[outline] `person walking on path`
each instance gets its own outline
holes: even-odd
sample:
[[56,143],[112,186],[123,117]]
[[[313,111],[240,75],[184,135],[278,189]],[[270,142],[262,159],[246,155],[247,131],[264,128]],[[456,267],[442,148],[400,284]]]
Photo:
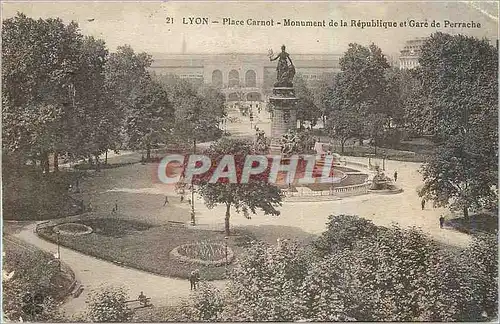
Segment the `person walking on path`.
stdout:
[[445,219],[443,215],[441,215],[439,219],[440,227],[442,229],[444,225]]
[[180,203],[183,203],[184,199],[184,195],[181,195],[180,199]]
[[421,203],[421,207],[423,211],[425,208],[425,203],[426,203],[425,199],[422,199]]
[[169,203],[168,197],[166,194],[165,199],[163,206],[164,206]]
[[118,202],[119,201],[115,200],[115,204],[112,210],[112,214],[117,214],[118,212]]
[[198,287],[198,283],[200,279],[200,277],[199,270],[197,269],[191,272],[189,276],[190,285],[190,289],[192,290],[197,288]]
[[397,182],[397,180],[398,174],[396,170],[394,173],[394,181]]

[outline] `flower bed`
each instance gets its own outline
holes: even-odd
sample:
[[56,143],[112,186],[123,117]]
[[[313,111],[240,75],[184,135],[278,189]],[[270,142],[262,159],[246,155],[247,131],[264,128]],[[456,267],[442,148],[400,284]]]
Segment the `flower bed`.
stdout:
[[58,233],[68,235],[83,235],[92,233],[92,228],[86,225],[77,223],[62,223],[64,224],[57,225],[53,227],[53,229],[54,233]]
[[227,250],[227,264],[231,263],[234,257],[233,251],[228,247],[221,243],[205,242],[198,243],[184,244],[176,247],[170,252],[170,256],[175,259],[182,262],[207,266],[221,266],[226,264],[226,248]]

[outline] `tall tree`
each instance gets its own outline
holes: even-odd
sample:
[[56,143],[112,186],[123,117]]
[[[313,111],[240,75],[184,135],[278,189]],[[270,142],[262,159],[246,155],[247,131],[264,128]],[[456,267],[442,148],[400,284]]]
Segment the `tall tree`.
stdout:
[[[379,140],[385,127],[389,120],[389,113],[387,103],[387,83],[385,72],[389,65],[380,48],[373,44],[367,47],[356,44],[349,44],[349,48],[340,60],[341,72],[327,100],[329,108],[328,118],[332,121],[327,126],[332,134],[338,134],[343,142],[353,133],[357,133],[360,138],[363,134],[374,139],[375,143]],[[363,126],[363,131],[359,133],[359,129],[353,129],[359,125]]]
[[303,126],[304,122],[308,122],[314,127],[321,116],[321,112],[319,108],[316,104],[314,100],[313,92],[311,91],[302,75],[299,74],[294,77],[294,83],[295,93],[298,99],[297,106],[297,118],[300,124],[300,128],[304,127]]
[[252,176],[247,183],[241,183],[241,177],[246,157],[252,154],[253,149],[252,144],[244,141],[224,138],[211,145],[209,149],[205,152],[211,159],[214,165],[219,165],[224,157],[228,155],[234,158],[234,166],[236,173],[238,183],[232,183],[226,178],[220,179],[215,183],[209,183],[213,173],[216,169],[212,168],[211,172],[207,172],[204,176],[197,179],[195,183],[199,186],[198,190],[200,194],[204,199],[207,207],[211,208],[219,204],[224,204],[226,208],[225,219],[225,229],[226,235],[230,235],[230,227],[231,207],[235,207],[238,211],[242,211],[247,218],[250,218],[250,212],[254,214],[258,208],[265,212],[263,213],[277,216],[281,213],[275,208],[281,205],[282,195],[280,190],[277,186],[268,183],[266,173],[256,176]]
[[112,95],[113,101],[119,111],[124,113],[124,129],[127,136],[127,145],[134,149],[142,149],[146,151],[147,159],[150,159],[151,148],[153,144],[164,141],[174,121],[173,110],[166,91],[157,81],[153,80],[148,71],[152,61],[151,56],[145,53],[136,53],[129,45],[118,48],[116,53],[111,54],[105,67],[106,85]]
[[423,92],[436,119],[436,134],[441,143],[432,158],[421,168],[425,183],[419,195],[434,200],[439,206],[449,206],[453,209],[462,210],[464,217],[468,217],[470,209],[475,210],[486,207],[496,209],[498,205],[497,187],[498,171],[498,50],[486,41],[467,36],[436,33],[423,45],[418,72]]
[[25,156],[42,161],[43,170],[48,171],[48,162],[49,154],[63,150],[71,151],[71,146],[68,142],[76,130],[68,134],[67,122],[72,119],[72,107],[69,103],[75,100],[73,89],[78,82],[75,72],[79,69],[80,50],[82,45],[83,36],[78,32],[78,26],[73,22],[66,25],[59,19],[35,20],[19,14],[13,18],[4,20],[2,24],[2,93],[3,113],[3,147],[12,152],[22,150]]

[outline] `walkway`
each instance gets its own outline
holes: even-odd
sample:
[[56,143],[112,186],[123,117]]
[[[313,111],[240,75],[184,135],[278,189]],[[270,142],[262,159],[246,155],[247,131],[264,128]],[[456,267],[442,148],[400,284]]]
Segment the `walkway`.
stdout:
[[[85,300],[89,292],[94,288],[107,285],[118,286],[122,286],[128,290],[129,295],[132,299],[139,295],[142,290],[146,296],[151,297],[151,301],[155,306],[160,306],[176,304],[182,298],[188,297],[190,293],[190,286],[188,280],[177,279],[160,276],[134,269],[122,267],[109,262],[86,255],[67,248],[60,247],[62,261],[68,265],[74,272],[77,280],[84,285],[84,292],[77,298],[72,298],[61,308],[69,315],[76,314],[85,310],[86,308]],[[41,239],[33,232],[35,225],[33,224],[26,227],[22,230],[14,235],[22,240],[35,246],[43,250],[53,253],[57,252],[57,245]],[[210,282],[220,289],[226,285],[224,280]]]

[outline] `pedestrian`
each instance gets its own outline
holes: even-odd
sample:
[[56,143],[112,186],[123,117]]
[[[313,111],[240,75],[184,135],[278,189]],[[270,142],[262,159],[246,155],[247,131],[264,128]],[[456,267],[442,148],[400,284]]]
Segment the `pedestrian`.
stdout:
[[188,198],[188,204],[191,205],[192,203],[191,198]]
[[397,180],[398,174],[396,170],[394,173],[394,181],[397,182]]
[[184,195],[181,195],[180,200],[181,203],[183,203],[184,199]]
[[190,290],[197,289],[199,280],[200,280],[200,277],[199,270],[197,269],[191,272],[189,276],[190,286]]
[[168,197],[166,194],[165,199],[163,206],[164,206],[168,203],[169,203]]
[[444,225],[445,219],[443,215],[441,215],[439,219],[440,227],[442,229]]
[[424,210],[426,201],[424,200],[426,199],[422,199],[421,203],[421,207],[423,211]]

